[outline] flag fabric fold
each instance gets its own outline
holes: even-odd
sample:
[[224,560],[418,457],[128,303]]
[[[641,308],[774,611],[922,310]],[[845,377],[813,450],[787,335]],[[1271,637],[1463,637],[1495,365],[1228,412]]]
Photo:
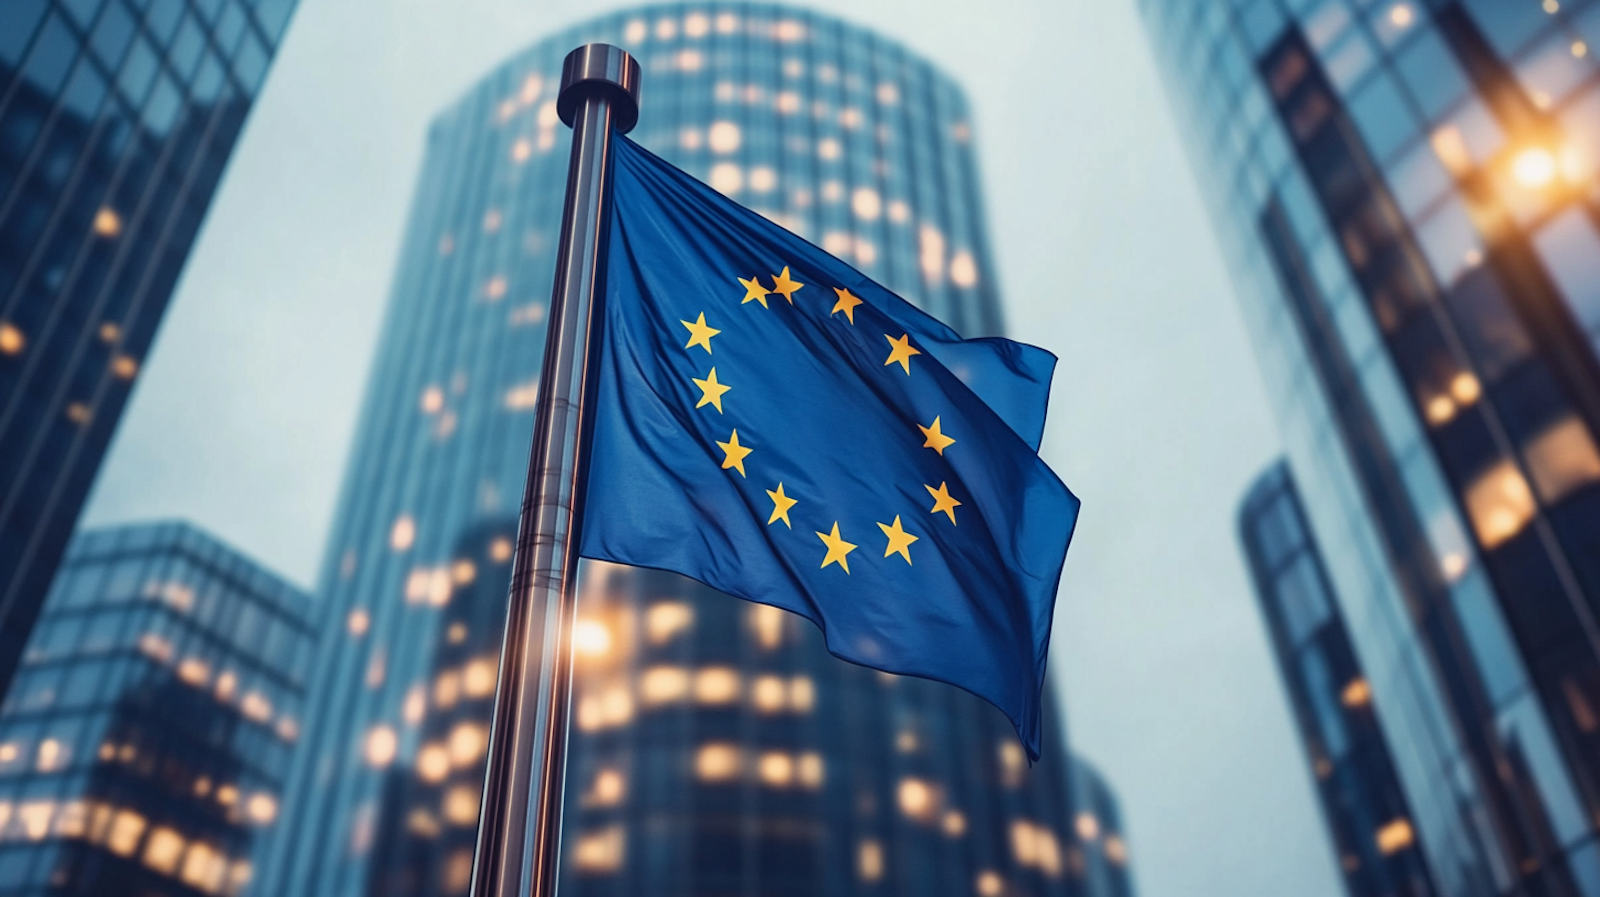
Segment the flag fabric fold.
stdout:
[[795,612],[818,624],[835,656],[888,672],[936,679],[965,689],[995,704],[1010,718],[1031,757],[1039,757],[1041,696],[1056,588],[1080,503],[1037,456],[1054,357],[1037,348],[998,338],[968,340],[829,254],[727,199],[624,138],[616,141],[611,232],[581,555],[681,573],[729,594]]

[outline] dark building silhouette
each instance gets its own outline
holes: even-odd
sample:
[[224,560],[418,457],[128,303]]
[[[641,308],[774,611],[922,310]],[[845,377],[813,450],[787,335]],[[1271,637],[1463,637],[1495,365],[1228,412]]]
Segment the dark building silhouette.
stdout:
[[1282,430],[1290,468],[1400,784],[1434,889],[1449,895],[1600,895],[1600,557],[1600,215],[1595,182],[1600,160],[1600,7],[1591,0],[1450,0],[1185,2],[1145,0],[1140,4],[1209,200]]
[[1080,756],[1073,755],[1071,761],[1073,772],[1072,792],[1077,803],[1073,823],[1078,845],[1069,856],[1069,862],[1082,881],[1082,893],[1087,897],[1134,897],[1135,893],[1119,803],[1107,780],[1094,766]]
[[0,716],[0,893],[8,897],[82,897],[235,895],[241,893],[255,872],[255,841],[278,817],[282,779],[299,728],[298,715],[313,643],[308,597],[202,532],[181,523],[126,526],[86,532],[73,540]]
[[[637,140],[716,188],[816,242],[971,336],[1001,332],[1000,300],[984,229],[969,113],[959,88],[924,61],[877,35],[807,11],[757,4],[699,3],[651,7],[603,17],[542,41],[492,71],[435,120],[320,590],[331,618],[300,756],[254,893],[265,897],[463,894],[467,885],[517,505],[522,488],[570,135],[558,122],[554,100],[563,55],[579,43],[607,40],[637,54],[647,84]],[[831,659],[811,624],[659,572],[586,563],[582,577],[564,855],[564,893],[603,895],[1035,895],[1080,893],[1070,759],[1051,695],[1045,758],[1031,769],[1010,725],[997,710],[950,686],[882,675]]]
[[1350,897],[1429,897],[1437,893],[1416,843],[1412,815],[1397,776],[1395,763],[1372,708],[1372,690],[1351,643],[1349,631],[1332,596],[1329,578],[1308,526],[1288,467],[1280,461],[1260,476],[1245,499],[1239,514],[1240,538],[1298,731],[1304,744],[1326,826]]
[[5,690],[225,165],[296,1],[292,0],[8,0],[0,4],[0,694]]

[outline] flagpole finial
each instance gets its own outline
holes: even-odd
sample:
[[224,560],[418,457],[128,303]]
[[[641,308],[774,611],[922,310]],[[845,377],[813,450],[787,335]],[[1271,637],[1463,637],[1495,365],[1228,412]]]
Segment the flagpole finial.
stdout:
[[590,43],[574,49],[565,57],[556,110],[562,122],[571,127],[583,98],[597,92],[603,92],[610,101],[613,124],[618,133],[628,133],[637,122],[639,111],[640,70],[637,61],[628,53],[620,48],[604,43]]

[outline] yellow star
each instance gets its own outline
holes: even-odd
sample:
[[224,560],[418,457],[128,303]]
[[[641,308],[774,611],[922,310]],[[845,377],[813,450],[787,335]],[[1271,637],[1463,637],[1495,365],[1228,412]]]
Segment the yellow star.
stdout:
[[924,447],[933,448],[942,456],[944,449],[955,443],[954,439],[944,435],[941,431],[940,417],[937,415],[931,426],[927,427],[918,426],[926,438]]
[[769,292],[759,284],[759,277],[754,277],[748,280],[741,278],[737,278],[747,291],[740,304],[746,304],[752,300],[759,301],[764,308],[769,307],[766,298]]
[[721,403],[722,396],[732,388],[718,382],[714,366],[706,379],[691,378],[693,383],[702,391],[702,396],[695,407],[699,408],[709,404],[713,405],[720,414],[723,410]]
[[793,294],[805,285],[791,279],[789,269],[786,265],[780,274],[774,277],[774,285],[771,292],[783,295],[793,306]]
[[847,289],[834,288],[838,298],[830,313],[835,314],[841,311],[845,312],[849,321],[853,326],[853,312],[856,307],[863,304],[863,300],[856,297]]
[[721,465],[722,469],[737,469],[742,477],[746,475],[743,463],[745,457],[752,452],[750,448],[740,445],[737,430],[734,429],[729,441],[715,443],[725,452],[725,458]]
[[942,482],[937,490],[929,486],[924,487],[935,500],[935,504],[930,513],[944,512],[948,515],[952,525],[956,524],[954,509],[963,503],[953,498],[947,491],[947,483]]
[[775,505],[768,522],[768,526],[781,519],[792,530],[792,525],[789,519],[788,512],[798,501],[785,495],[783,485],[780,481],[776,490],[767,490],[766,493]]
[[919,350],[910,346],[908,333],[897,340],[885,334],[885,338],[891,343],[891,353],[883,366],[887,366],[898,361],[909,377],[909,361],[911,356],[923,354]]
[[892,526],[880,523],[877,524],[889,540],[884,555],[885,559],[895,553],[899,553],[910,566],[912,562],[909,553],[909,546],[914,542],[918,541],[919,537],[906,532],[901,527],[901,519],[897,514]]
[[712,351],[711,344],[711,338],[723,332],[706,325],[704,312],[701,312],[696,322],[681,321],[679,322],[689,330],[691,336],[689,341],[685,346],[686,350],[700,344],[710,355]]
[[837,520],[833,525],[831,534],[815,533],[823,542],[827,548],[827,552],[820,568],[826,568],[829,564],[837,563],[849,574],[847,555],[858,546],[841,539]]

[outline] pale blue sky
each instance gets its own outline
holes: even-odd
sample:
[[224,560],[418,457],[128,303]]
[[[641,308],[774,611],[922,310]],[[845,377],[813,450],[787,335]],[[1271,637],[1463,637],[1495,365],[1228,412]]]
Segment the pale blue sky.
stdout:
[[[1233,514],[1247,482],[1277,453],[1277,441],[1221,263],[1132,4],[1123,0],[822,0],[813,4],[901,40],[941,65],[967,87],[974,108],[993,239],[1012,332],[1061,356],[1044,454],[1086,503],[1064,578],[1051,661],[1066,694],[1072,742],[1110,776],[1123,801],[1139,888],[1144,897],[1339,894],[1332,859],[1233,536]],[[546,32],[624,3],[568,0],[304,0],[228,172],[92,497],[87,524],[180,515],[202,525],[300,583],[312,584],[334,505],[430,116],[501,60]]]

